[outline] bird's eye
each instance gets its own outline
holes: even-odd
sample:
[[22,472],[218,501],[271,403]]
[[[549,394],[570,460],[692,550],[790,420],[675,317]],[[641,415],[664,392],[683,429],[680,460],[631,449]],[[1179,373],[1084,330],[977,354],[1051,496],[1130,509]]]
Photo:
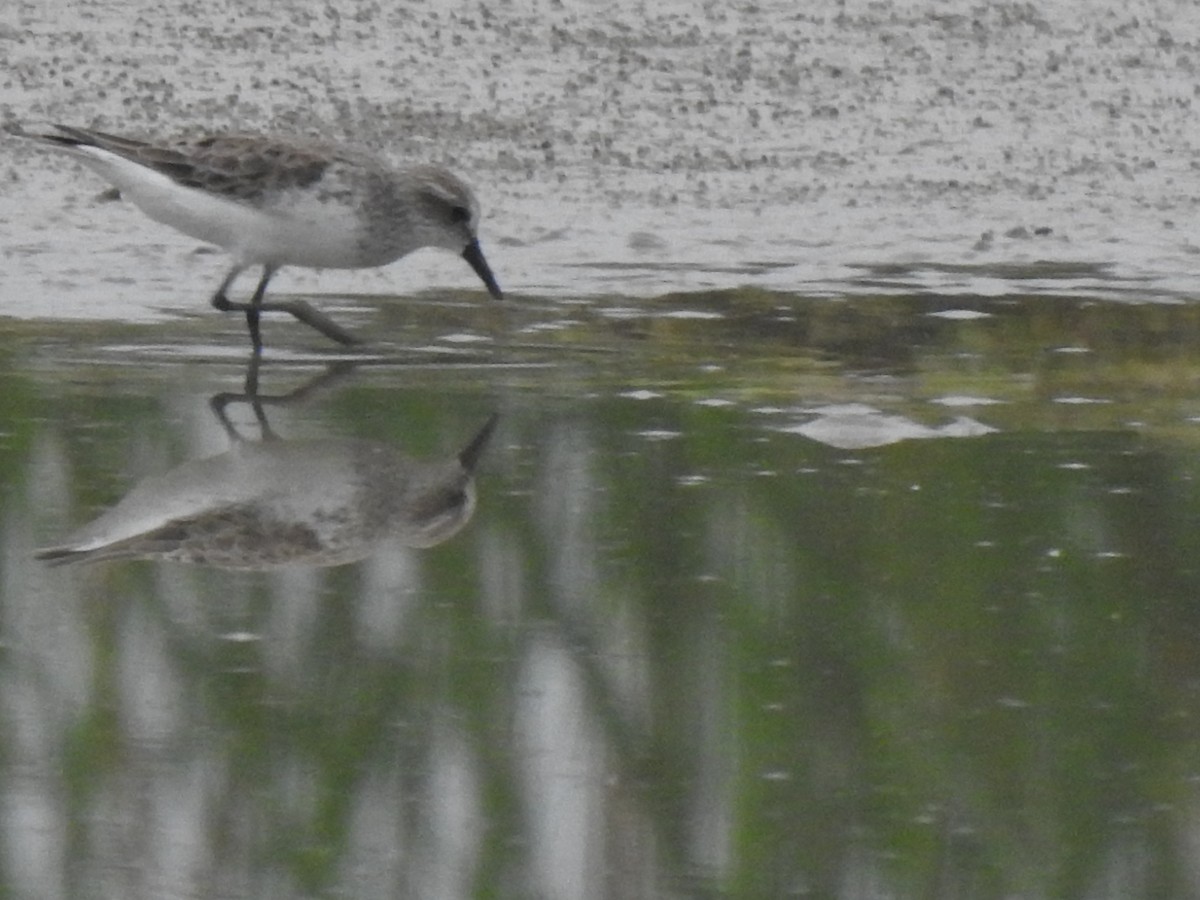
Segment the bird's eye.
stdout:
[[450,216],[451,222],[456,224],[470,221],[470,210],[464,206],[453,206],[450,212]]

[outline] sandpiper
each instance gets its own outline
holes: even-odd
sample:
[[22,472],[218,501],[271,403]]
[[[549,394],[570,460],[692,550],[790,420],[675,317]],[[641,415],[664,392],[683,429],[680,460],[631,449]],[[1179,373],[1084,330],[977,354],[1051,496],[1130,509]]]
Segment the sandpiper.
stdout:
[[[82,128],[54,125],[42,130],[12,129],[13,133],[67,152],[102,176],[151,218],[230,253],[235,260],[210,301],[220,311],[244,311],[255,353],[261,353],[260,312],[285,311],[342,344],[358,340],[304,301],[262,302],[269,281],[282,265],[319,268],[361,268],[385,265],[423,246],[441,247],[461,254],[497,300],[503,294],[484,257],[477,236],[479,205],[471,189],[449,170],[427,164],[398,170],[366,151],[338,144],[244,134],[217,134],[163,141],[143,141]],[[231,302],[226,294],[237,276],[251,266],[262,266],[262,275],[249,302]]]

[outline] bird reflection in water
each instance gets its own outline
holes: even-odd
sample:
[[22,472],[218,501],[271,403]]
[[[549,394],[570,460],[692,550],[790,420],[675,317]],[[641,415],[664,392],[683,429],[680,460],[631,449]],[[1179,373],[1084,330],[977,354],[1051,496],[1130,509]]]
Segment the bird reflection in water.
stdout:
[[[340,565],[364,559],[384,540],[419,549],[436,545],[457,534],[471,518],[475,507],[474,470],[498,420],[494,414],[458,454],[446,459],[419,462],[384,443],[347,439],[289,441],[278,438],[269,426],[263,404],[293,402],[312,392],[315,382],[282,398],[258,396],[258,360],[251,361],[243,394],[218,394],[209,403],[234,444],[229,451],[213,457],[190,461],[166,473],[142,480],[116,505],[57,545],[37,550],[35,556],[52,564],[123,559],[163,559],[235,569],[263,569],[287,564]],[[237,400],[251,405],[261,429],[261,440],[243,438],[227,416],[227,407]],[[317,381],[321,382],[342,373],[332,369]]]

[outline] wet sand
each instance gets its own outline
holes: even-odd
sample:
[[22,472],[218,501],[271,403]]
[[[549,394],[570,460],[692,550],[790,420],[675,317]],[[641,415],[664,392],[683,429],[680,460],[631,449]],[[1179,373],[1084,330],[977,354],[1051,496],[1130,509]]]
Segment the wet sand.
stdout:
[[[871,292],[997,295],[1038,291],[1140,300],[1190,299],[1198,249],[1191,228],[1200,194],[1194,100],[1200,87],[1200,10],[1179,3],[814,3],[758,3],[576,4],[532,0],[388,10],[371,1],[284,8],[265,2],[168,9],[159,4],[116,0],[83,4],[14,5],[0,13],[0,119],[59,120],[137,134],[219,129],[312,133],[369,144],[397,160],[445,162],[474,182],[485,208],[483,239],[500,281],[513,296],[650,295],[753,285],[815,297]],[[200,313],[225,263],[124,205],[96,202],[103,185],[73,163],[4,136],[0,141],[3,314],[143,320],[162,314]],[[475,288],[472,273],[450,255],[426,252],[383,269],[349,273],[284,270],[277,291],[406,295],[432,288]]]

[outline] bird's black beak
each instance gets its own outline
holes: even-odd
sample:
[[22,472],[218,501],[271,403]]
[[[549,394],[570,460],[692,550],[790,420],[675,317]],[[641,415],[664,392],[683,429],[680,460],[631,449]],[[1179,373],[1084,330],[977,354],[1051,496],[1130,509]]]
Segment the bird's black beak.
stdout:
[[484,257],[477,239],[471,241],[463,251],[462,256],[483,281],[489,292],[496,299],[503,299],[503,294],[490,269]]

